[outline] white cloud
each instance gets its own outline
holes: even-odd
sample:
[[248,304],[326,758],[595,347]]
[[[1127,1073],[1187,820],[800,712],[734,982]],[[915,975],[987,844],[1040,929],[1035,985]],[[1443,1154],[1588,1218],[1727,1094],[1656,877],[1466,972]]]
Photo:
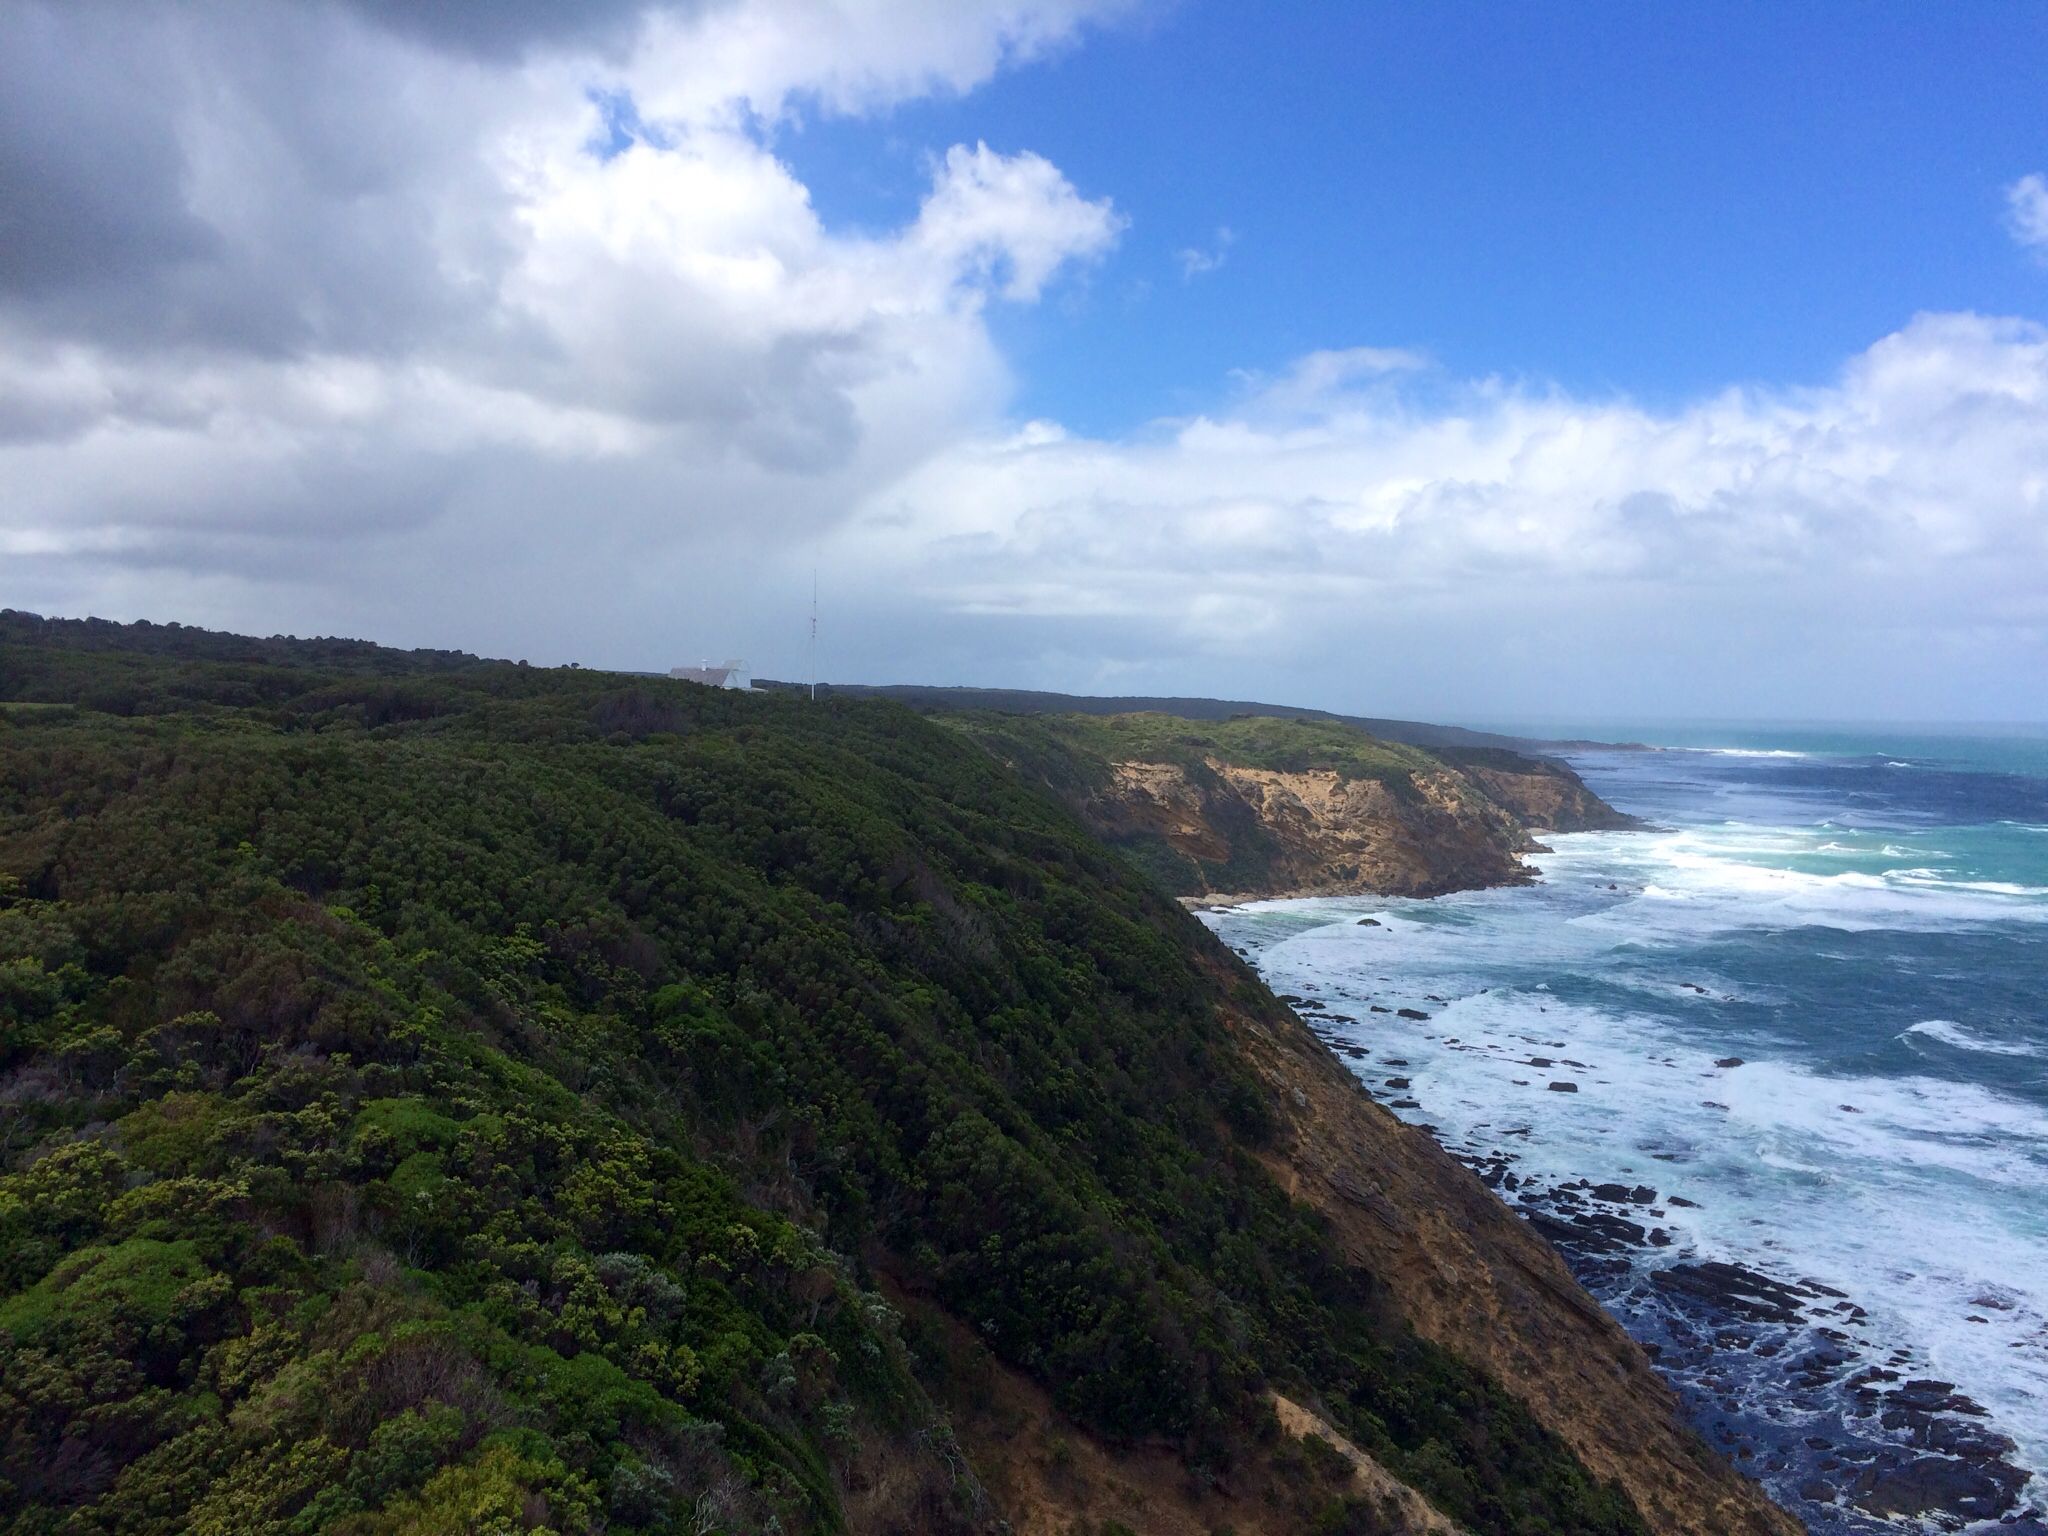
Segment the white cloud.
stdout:
[[[1671,413],[1482,381],[1432,389],[1425,408],[1387,385],[1421,361],[1406,353],[1319,353],[1225,412],[1166,422],[1126,440],[1093,440],[1049,431],[958,446],[876,496],[844,535],[836,558],[879,579],[885,571],[936,607],[1018,620],[1027,632],[1109,635],[1143,655],[1198,656],[1212,676],[1282,658],[1295,678],[1343,676],[1332,659],[1369,653],[1417,666],[1461,697],[1483,697],[1500,648],[1533,621],[1540,650],[1560,649],[1602,634],[1632,653],[1580,656],[1582,688],[1613,693],[1615,672],[1667,676],[1675,665],[1720,688],[1713,648],[1749,661],[1766,636],[1782,670],[1751,685],[1752,699],[1795,681],[1809,699],[1838,663],[1810,640],[1909,624],[1919,636],[1998,636],[2000,676],[2043,655],[2048,605],[2048,331],[2027,321],[1930,314],[1855,357],[1828,388],[1730,392]],[[1836,677],[1841,698],[1883,696],[1882,676]]]
[[1184,282],[1215,271],[1224,265],[1236,237],[1228,226],[1217,228],[1212,242],[1207,248],[1193,247],[1183,248],[1176,253],[1176,261],[1180,265]]
[[981,143],[972,150],[956,145],[946,155],[909,237],[952,281],[1000,278],[1000,292],[1009,300],[1034,301],[1054,272],[1070,261],[1098,258],[1109,250],[1125,224],[1106,201],[1085,201],[1050,162],[1028,152],[1005,158]]
[[[1676,708],[1994,711],[2048,675],[2048,341],[2037,326],[1970,315],[1924,316],[1852,359],[1824,389],[1730,392],[1674,412],[1449,374],[1406,348],[1318,350],[1273,376],[1242,374],[1231,404],[1111,440],[1009,415],[1013,386],[987,317],[1106,257],[1123,225],[1104,188],[1080,188],[1027,145],[957,145],[938,154],[917,213],[892,230],[834,228],[777,146],[803,119],[961,90],[1071,41],[1123,0],[684,0],[651,10],[620,0],[567,12],[457,0],[428,12],[392,0],[14,3],[0,18],[0,597],[48,611],[170,618],[647,667],[702,653],[798,654],[814,550],[824,555],[832,674],[1271,695],[1418,713],[1639,699]],[[610,158],[594,96],[633,101],[645,129]],[[2015,232],[2034,230],[2045,193],[2037,176],[2012,189]]]
[[2048,259],[2048,179],[2037,172],[2022,177],[2009,186],[2006,193],[2008,227],[2014,239],[2043,259]]
[[[318,602],[352,628],[510,646],[518,587],[649,630],[720,561],[756,562],[946,442],[998,419],[1010,382],[981,314],[990,301],[1034,302],[1065,268],[1102,257],[1122,226],[1107,199],[1086,199],[1042,156],[960,145],[939,158],[919,216],[893,232],[829,229],[762,124],[803,101],[850,112],[932,89],[961,89],[1066,39],[1098,5],[1062,0],[945,5],[776,0],[592,13],[588,27],[466,3],[417,28],[383,0],[289,8],[232,0],[168,11],[110,1],[103,7],[21,4],[0,16],[0,204],[50,211],[0,246],[0,546],[12,555],[6,601],[303,628],[284,608]],[[597,94],[635,91],[645,134],[606,159]],[[473,602],[451,569],[479,576]]]
[[1132,10],[1137,0],[749,0],[656,10],[624,77],[649,111],[665,118],[698,121],[729,118],[736,109],[774,120],[805,100],[837,114],[873,111],[913,97],[967,92],[1006,68],[1029,62],[1074,41],[1088,24]]

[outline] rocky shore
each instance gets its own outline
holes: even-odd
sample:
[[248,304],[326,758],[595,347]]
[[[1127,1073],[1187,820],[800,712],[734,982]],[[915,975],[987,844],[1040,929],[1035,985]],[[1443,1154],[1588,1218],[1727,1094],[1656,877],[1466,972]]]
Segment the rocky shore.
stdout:
[[[1672,1209],[1699,1203],[1634,1164],[1603,1171],[1611,1177],[1541,1178],[1528,1173],[1511,1141],[1531,1128],[1508,1125],[1495,1144],[1445,1146],[1562,1255],[1575,1276],[1645,1347],[1712,1442],[1817,1533],[1994,1530],[2014,1536],[2048,1536],[2048,1512],[2010,1438],[1988,1425],[1986,1409],[1932,1373],[1914,1351],[1881,1337],[1869,1312],[1857,1299],[1808,1277],[1776,1274],[1691,1253],[1664,1222]],[[1369,1094],[1395,1111],[1419,1111],[1401,1055],[1360,1044],[1352,1027],[1362,1022],[1308,995],[1282,995],[1324,1043],[1348,1062]],[[1577,1061],[1531,1054],[1531,1085],[1572,1092]],[[2000,1298],[1986,1294],[1976,1304],[1996,1309]]]

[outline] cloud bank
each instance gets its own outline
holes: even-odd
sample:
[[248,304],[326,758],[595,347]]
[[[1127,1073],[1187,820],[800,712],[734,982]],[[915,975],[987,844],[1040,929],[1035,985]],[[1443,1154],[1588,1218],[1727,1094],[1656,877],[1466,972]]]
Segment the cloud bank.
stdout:
[[[917,213],[891,230],[833,228],[775,146],[805,120],[958,92],[1082,39],[1124,7],[1077,0],[701,0],[695,4],[95,3],[20,1],[0,13],[0,603],[452,645],[544,659],[655,668],[705,652],[797,666],[813,562],[824,568],[830,676],[1274,695],[1335,706],[1474,716],[1556,710],[2008,714],[2048,670],[2048,336],[2030,322],[1966,314],[1918,316],[1810,388],[1745,387],[1663,413],[1515,381],[1451,378],[1403,347],[1338,347],[1220,386],[1212,408],[1109,441],[1012,419],[1013,383],[990,316],[1084,287],[1125,230],[1111,188],[1079,187],[1027,144],[937,146]],[[2048,243],[2048,194],[2029,176],[2008,197],[2015,236]],[[1177,259],[1189,277],[1222,264],[1223,235]]]
[[[1436,379],[1407,354],[1318,354],[1281,379],[1256,382],[1230,410],[1166,423],[1131,441],[1072,439],[1049,422],[940,454],[866,504],[835,556],[870,572],[913,570],[931,607],[988,616],[1016,629],[1146,636],[1130,652],[1191,655],[1240,680],[1269,665],[1338,688],[1347,671],[1376,677],[1360,694],[1420,706],[1446,675],[1474,697],[1489,694],[1485,673],[1508,682],[1492,707],[1511,711],[1517,698],[1560,710],[1590,693],[1644,710],[1671,686],[1719,688],[1721,707],[1823,696],[1851,709],[1883,703],[1887,678],[1938,687],[1939,667],[1964,660],[2008,682],[2043,654],[2048,594],[2048,331],[2029,322],[1929,314],[1852,359],[1830,385],[1800,390],[1734,390],[1670,415],[1500,382]],[[1615,693],[1615,673],[1641,678],[1636,693]]]

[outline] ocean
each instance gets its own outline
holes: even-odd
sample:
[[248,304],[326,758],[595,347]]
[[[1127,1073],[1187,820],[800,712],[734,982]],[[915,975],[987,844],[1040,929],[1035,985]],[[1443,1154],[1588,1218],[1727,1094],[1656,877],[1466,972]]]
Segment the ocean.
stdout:
[[1899,1530],[1898,1521],[2042,1531],[2048,1475],[2048,734],[1727,727],[1629,731],[1662,749],[1570,753],[1589,785],[1652,830],[1549,837],[1539,884],[1421,901],[1366,898],[1263,902],[1205,918],[1311,1021],[1395,1113],[1426,1126],[1552,1236],[1588,1285],[1658,1357],[1702,1430],[1819,1533]]

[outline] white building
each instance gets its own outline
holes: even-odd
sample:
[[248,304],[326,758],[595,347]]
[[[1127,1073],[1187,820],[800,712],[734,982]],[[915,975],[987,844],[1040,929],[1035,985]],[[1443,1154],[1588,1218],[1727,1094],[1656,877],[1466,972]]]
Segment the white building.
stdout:
[[744,661],[732,659],[721,665],[705,664],[693,667],[680,666],[671,668],[669,677],[714,687],[747,690],[751,688],[751,675]]

